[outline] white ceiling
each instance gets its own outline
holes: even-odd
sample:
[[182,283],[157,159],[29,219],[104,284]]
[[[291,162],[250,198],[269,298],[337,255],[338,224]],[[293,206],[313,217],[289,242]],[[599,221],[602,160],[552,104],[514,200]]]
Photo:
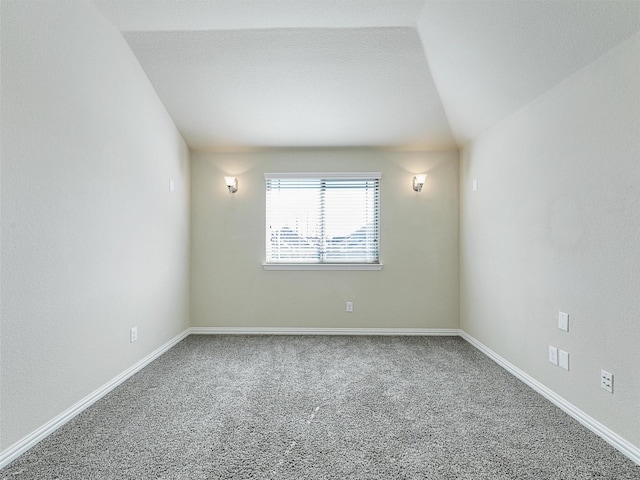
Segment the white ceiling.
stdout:
[[410,149],[456,148],[533,100],[604,53],[640,31],[640,1],[503,0],[93,0],[103,13],[120,29],[189,146],[197,150],[214,151],[261,147],[390,147]]

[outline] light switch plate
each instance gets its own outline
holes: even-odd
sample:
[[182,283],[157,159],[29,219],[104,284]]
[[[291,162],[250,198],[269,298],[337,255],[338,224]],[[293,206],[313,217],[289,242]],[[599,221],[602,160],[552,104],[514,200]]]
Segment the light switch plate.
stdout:
[[562,350],[559,350],[558,361],[559,366],[566,370],[569,370],[569,353]]
[[568,332],[569,324],[569,313],[559,312],[558,317],[558,328],[564,331]]
[[549,350],[548,354],[549,362],[553,363],[554,365],[558,365],[558,351],[557,347],[549,346]]

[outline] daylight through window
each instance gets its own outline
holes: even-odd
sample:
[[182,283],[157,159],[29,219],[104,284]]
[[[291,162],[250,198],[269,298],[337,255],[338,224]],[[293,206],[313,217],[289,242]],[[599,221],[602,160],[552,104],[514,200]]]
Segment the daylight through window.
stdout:
[[379,193],[380,173],[373,173],[323,174],[265,174],[266,182],[266,264],[379,264]]

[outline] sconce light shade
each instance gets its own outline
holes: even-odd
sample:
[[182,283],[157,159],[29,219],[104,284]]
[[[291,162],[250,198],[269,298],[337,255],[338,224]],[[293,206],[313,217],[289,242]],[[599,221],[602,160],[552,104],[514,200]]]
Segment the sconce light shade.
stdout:
[[228,188],[230,194],[234,193],[238,191],[238,182],[236,177],[226,176],[225,177],[225,182]]
[[414,191],[419,192],[421,191],[426,179],[427,175],[425,174],[420,174],[413,177],[413,187]]

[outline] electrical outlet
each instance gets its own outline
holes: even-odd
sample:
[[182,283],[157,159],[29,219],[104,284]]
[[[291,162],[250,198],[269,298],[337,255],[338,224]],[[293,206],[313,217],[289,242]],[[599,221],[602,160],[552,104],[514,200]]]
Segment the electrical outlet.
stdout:
[[611,393],[613,393],[613,374],[610,373],[604,370],[601,370],[601,387]]
[[562,350],[559,350],[558,362],[559,366],[566,370],[569,370],[569,353]]
[[137,329],[137,327],[133,327],[130,331],[130,343],[137,341],[138,334]]
[[558,365],[558,351],[557,347],[549,346],[548,356],[549,360],[549,362],[553,363],[554,365]]
[[347,301],[346,304],[346,311],[349,312],[353,312],[353,302],[349,301]]

